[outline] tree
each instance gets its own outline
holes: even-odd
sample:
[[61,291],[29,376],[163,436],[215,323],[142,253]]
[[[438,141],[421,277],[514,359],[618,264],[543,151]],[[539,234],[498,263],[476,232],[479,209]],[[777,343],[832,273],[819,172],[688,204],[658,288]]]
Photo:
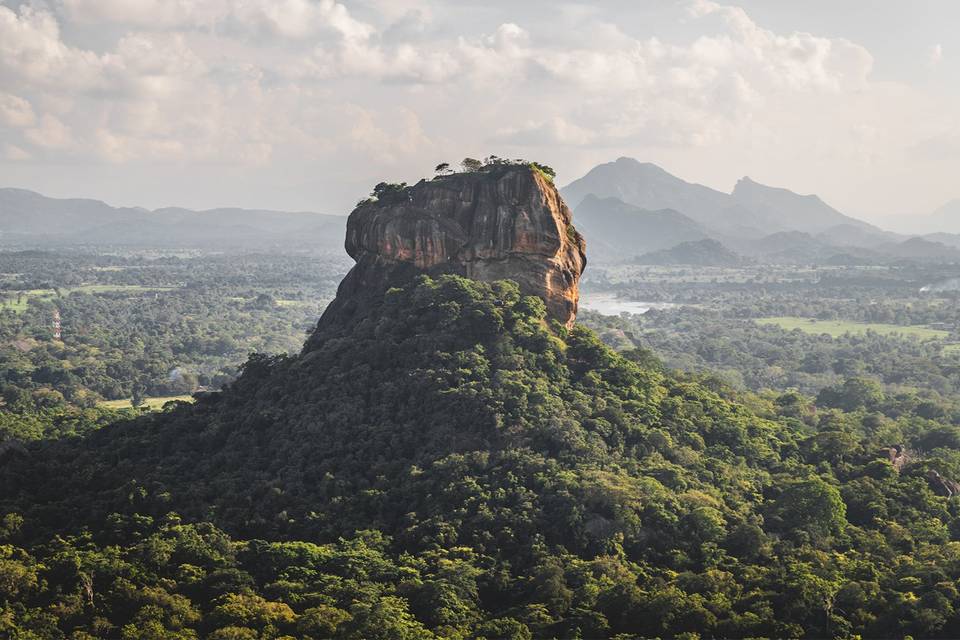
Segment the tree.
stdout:
[[537,162],[531,162],[530,165],[536,170],[540,172],[546,176],[548,180],[552,181],[556,176],[556,171],[551,167],[547,165],[541,164]]
[[450,164],[445,162],[438,164],[435,168],[435,172],[438,174],[445,174],[450,172]]
[[473,158],[468,157],[461,160],[461,165],[462,169],[466,172],[477,172],[482,168],[483,164],[481,161]]
[[861,377],[852,377],[846,379],[841,387],[824,388],[817,397],[817,403],[821,405],[838,408],[847,411],[856,411],[862,409],[873,410],[884,400],[883,390],[875,380]]
[[786,531],[798,530],[807,532],[814,541],[823,541],[832,533],[843,531],[846,524],[846,507],[837,489],[817,476],[808,479],[792,482],[785,487],[775,506],[775,512],[783,524]]
[[406,189],[407,185],[405,182],[395,183],[379,182],[374,188],[371,194],[371,196],[381,200],[392,198],[400,194]]
[[136,408],[141,406],[145,400],[145,395],[146,389],[144,385],[138,383],[134,385],[131,396],[131,405]]

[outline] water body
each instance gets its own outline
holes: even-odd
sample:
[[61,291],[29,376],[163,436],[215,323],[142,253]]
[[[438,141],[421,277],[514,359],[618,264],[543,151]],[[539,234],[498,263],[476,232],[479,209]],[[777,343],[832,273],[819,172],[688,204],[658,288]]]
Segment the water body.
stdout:
[[622,313],[637,314],[642,314],[652,309],[665,309],[676,308],[676,304],[672,303],[637,301],[617,297],[614,293],[597,293],[595,294],[582,294],[579,301],[579,307],[605,315],[618,316]]

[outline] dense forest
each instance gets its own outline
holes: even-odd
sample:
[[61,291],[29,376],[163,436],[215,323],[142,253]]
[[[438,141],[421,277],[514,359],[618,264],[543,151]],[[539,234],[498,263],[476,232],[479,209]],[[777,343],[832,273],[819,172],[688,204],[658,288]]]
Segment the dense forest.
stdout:
[[896,333],[885,335],[870,330],[834,336],[815,332],[785,329],[775,325],[758,323],[749,318],[728,317],[714,309],[685,307],[668,311],[652,310],[643,315],[612,317],[586,313],[580,320],[595,329],[605,342],[618,349],[628,349],[640,346],[654,350],[670,367],[691,371],[711,372],[736,387],[760,391],[767,389],[782,391],[793,389],[814,395],[824,388],[842,383],[846,377],[865,376],[883,384],[889,393],[911,393],[949,403],[960,394],[960,353],[942,341],[921,339]]
[[[297,352],[326,302],[333,297],[345,260],[327,255],[197,254],[124,255],[27,251],[0,254],[3,291],[0,313],[0,435],[25,439],[73,432],[109,420],[103,400],[133,399],[135,405],[148,397],[188,395],[201,390],[216,390],[236,376],[237,368],[251,353]],[[52,326],[55,312],[62,322],[62,339],[55,339]]]
[[351,330],[322,327],[302,356],[253,356],[225,391],[97,430],[86,436],[7,446],[1,455],[0,630],[15,638],[403,638],[884,637],[960,635],[959,561],[960,430],[949,417],[856,376],[813,397],[793,391],[761,395],[732,389],[714,378],[670,372],[645,348],[615,353],[589,329],[547,326],[541,300],[520,295],[515,285],[444,277],[393,290]]

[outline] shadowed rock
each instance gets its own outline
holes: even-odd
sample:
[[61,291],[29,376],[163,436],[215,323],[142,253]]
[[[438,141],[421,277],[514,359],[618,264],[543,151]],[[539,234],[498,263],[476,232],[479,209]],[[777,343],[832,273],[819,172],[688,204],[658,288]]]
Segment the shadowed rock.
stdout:
[[322,316],[319,326],[346,325],[364,308],[364,300],[423,273],[432,276],[451,273],[483,281],[507,279],[517,281],[523,293],[540,296],[545,301],[549,317],[570,327],[575,319],[578,301],[578,280],[586,264],[584,240],[572,225],[571,213],[550,180],[527,165],[508,165],[475,172],[441,176],[360,204],[348,217],[345,249],[357,262],[339,286],[337,296]]

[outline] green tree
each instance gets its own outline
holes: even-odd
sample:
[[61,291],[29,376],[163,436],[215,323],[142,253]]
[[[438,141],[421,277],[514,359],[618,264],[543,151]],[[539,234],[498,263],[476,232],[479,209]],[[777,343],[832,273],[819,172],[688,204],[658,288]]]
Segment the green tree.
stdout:
[[799,531],[807,532],[815,542],[824,542],[832,533],[841,533],[846,525],[846,507],[837,488],[818,477],[814,477],[803,480],[791,481],[784,486],[774,506],[774,513],[781,523],[784,530],[789,533]]
[[483,167],[483,163],[479,160],[472,158],[468,157],[461,160],[461,167],[464,172],[477,172]]

